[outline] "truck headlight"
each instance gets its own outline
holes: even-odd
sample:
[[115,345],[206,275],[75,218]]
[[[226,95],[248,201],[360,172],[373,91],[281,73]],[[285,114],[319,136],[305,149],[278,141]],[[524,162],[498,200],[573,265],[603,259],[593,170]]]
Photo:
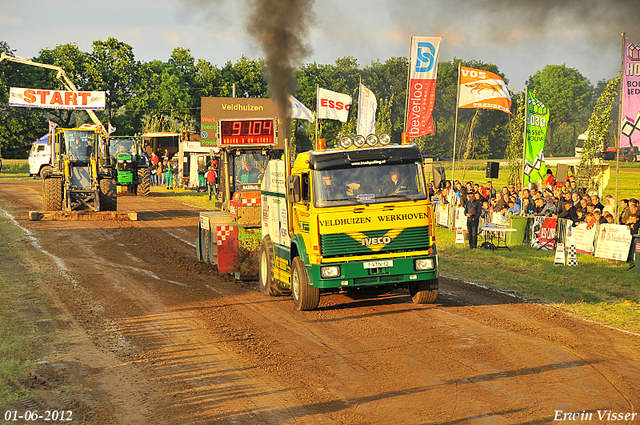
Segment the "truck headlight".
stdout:
[[341,275],[340,268],[339,266],[323,266],[325,267],[321,267],[321,277],[324,278],[333,278],[337,277]]
[[415,262],[415,269],[416,271],[431,270],[435,268],[434,258],[423,258],[421,259],[417,259]]

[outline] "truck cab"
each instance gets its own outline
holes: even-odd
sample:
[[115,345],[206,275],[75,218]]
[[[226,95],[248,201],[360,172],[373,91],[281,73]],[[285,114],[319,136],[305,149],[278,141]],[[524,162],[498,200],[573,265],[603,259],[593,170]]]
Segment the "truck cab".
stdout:
[[285,161],[270,161],[262,185],[262,242],[260,258],[260,284],[262,292],[275,293],[291,290],[297,310],[311,310],[318,307],[320,292],[352,292],[374,288],[386,290],[408,288],[414,302],[421,304],[436,301],[438,285],[437,252],[435,242],[435,221],[427,190],[422,153],[415,145],[396,145],[306,152],[297,156],[285,185]]
[[32,143],[32,145],[28,159],[30,176],[42,176],[45,172],[51,170],[51,150],[50,135],[46,134]]

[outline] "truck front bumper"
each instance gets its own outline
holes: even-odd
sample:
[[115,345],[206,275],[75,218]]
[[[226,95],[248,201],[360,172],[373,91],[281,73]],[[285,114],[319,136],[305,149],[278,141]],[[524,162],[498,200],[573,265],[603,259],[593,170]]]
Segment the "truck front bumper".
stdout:
[[[324,263],[320,265],[311,265],[309,269],[312,286],[318,288],[332,288],[349,287],[393,285],[434,279],[438,278],[438,271],[437,256],[420,256],[422,257],[392,258],[377,261],[373,260],[330,263]],[[432,259],[433,268],[426,270],[418,270],[416,265],[417,260]],[[323,277],[323,269],[339,267],[339,275],[330,277]]]

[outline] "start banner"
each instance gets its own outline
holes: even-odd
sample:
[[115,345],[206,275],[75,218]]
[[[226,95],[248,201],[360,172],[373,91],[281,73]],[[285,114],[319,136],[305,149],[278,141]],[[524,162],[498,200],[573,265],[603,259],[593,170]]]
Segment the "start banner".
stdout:
[[10,90],[9,106],[44,108],[65,109],[105,110],[106,92],[102,91],[68,91],[44,89],[23,88],[11,87]]
[[599,229],[597,243],[595,251],[595,257],[598,258],[619,261],[626,261],[628,256],[632,240],[631,234],[628,228],[624,225],[602,224]]

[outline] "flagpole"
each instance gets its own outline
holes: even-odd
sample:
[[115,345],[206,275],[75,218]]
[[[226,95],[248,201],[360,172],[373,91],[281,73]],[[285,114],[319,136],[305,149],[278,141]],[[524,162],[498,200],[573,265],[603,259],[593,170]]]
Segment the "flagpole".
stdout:
[[317,83],[316,96],[316,104],[315,125],[315,135],[316,137],[315,146],[316,151],[318,146],[319,132],[319,120],[318,116],[319,110],[318,100],[319,98],[318,94],[319,90],[319,86]]
[[523,134],[523,151],[522,174],[522,183],[521,192],[525,187],[525,175],[526,153],[526,147],[528,115],[528,85],[525,85],[525,98],[524,100],[525,104]]
[[407,131],[407,118],[409,99],[409,93],[411,74],[411,49],[413,45],[413,38],[415,37],[411,36],[410,47],[409,62],[408,69],[407,84],[406,89],[405,98],[405,104],[404,123],[403,125],[405,134]]
[[460,88],[460,72],[461,62],[459,62],[458,67],[458,78],[457,89],[456,108],[455,112],[454,135],[453,147],[452,168],[452,178],[451,176],[452,187],[455,191],[455,185],[454,187],[455,179],[455,162],[457,135],[458,116]]
[[619,168],[619,161],[622,135],[621,132],[621,122],[623,110],[623,91],[624,69],[624,65],[626,42],[626,35],[624,31],[622,34],[622,44],[621,67],[620,75],[619,96],[619,104],[618,127],[618,139],[616,143],[616,169],[615,204],[616,217],[614,217],[616,223],[619,221],[620,211],[618,211],[619,204],[618,201]]

